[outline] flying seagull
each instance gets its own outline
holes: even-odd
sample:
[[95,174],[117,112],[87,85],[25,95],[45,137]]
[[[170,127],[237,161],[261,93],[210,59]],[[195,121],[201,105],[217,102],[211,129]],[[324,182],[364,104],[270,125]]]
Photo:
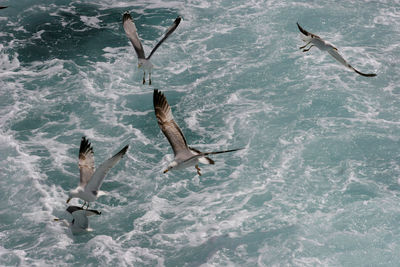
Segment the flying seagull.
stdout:
[[57,221],[64,222],[65,225],[71,228],[72,233],[77,233],[89,230],[89,221],[88,216],[99,215],[102,213],[96,210],[88,209],[83,209],[82,207],[74,206],[69,206],[66,210],[67,212],[71,214],[73,218],[71,222],[69,223],[68,221],[55,218],[54,221]]
[[123,16],[123,25],[125,32],[132,44],[136,52],[138,59],[138,68],[142,67],[144,72],[143,77],[143,84],[145,84],[145,80],[146,70],[149,74],[149,85],[151,85],[151,71],[153,67],[152,62],[151,64],[150,59],[155,52],[158,48],[176,29],[181,21],[181,17],[179,16],[175,19],[174,23],[169,27],[163,37],[156,45],[153,49],[148,57],[145,57],[145,53],[142,45],[138,36],[136,27],[130,14],[127,11]]
[[89,141],[84,137],[82,137],[79,153],[80,182],[77,188],[70,191],[68,200],[65,202],[69,203],[72,198],[79,198],[85,201],[82,207],[87,203],[87,209],[89,206],[89,202],[93,202],[97,199],[101,192],[99,190],[103,182],[105,177],[110,169],[119,162],[126,152],[128,148],[128,144],[120,151],[112,157],[101,164],[95,171],[94,166],[94,156],[93,149]]
[[214,164],[215,162],[207,156],[210,155],[237,151],[242,149],[236,149],[214,152],[201,152],[193,148],[188,146],[184,136],[181,130],[173,118],[172,112],[166,98],[163,93],[155,89],[153,95],[153,101],[156,117],[160,128],[168,140],[174,152],[174,161],[170,163],[168,167],[164,172],[165,173],[173,169],[182,169],[194,165],[199,176],[201,176],[200,169],[198,166],[198,162],[205,164]]
[[[359,71],[353,67],[338,53],[338,49],[328,42],[324,40],[318,36],[309,32],[305,30],[297,23],[297,25],[301,33],[305,34],[304,35],[302,39],[306,44],[300,48],[303,52],[307,52],[308,51],[314,46],[318,47],[321,51],[326,51],[333,57],[343,65],[361,75],[367,77],[373,77],[377,75],[373,73],[367,74]],[[309,45],[311,45],[307,48],[305,48]]]

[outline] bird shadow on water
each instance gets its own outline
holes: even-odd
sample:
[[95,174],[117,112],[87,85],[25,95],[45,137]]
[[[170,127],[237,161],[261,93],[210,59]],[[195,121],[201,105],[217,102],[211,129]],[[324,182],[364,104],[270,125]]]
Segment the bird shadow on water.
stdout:
[[231,237],[227,234],[212,237],[202,244],[198,246],[190,247],[192,246],[186,247],[180,250],[174,255],[165,260],[165,266],[200,266],[206,263],[219,251],[225,249],[233,251],[242,244],[246,244],[247,250],[250,251],[257,251],[264,244],[277,238],[282,240],[286,240],[288,236],[295,234],[297,227],[293,225],[289,225],[276,229],[268,231],[257,231],[238,237]]

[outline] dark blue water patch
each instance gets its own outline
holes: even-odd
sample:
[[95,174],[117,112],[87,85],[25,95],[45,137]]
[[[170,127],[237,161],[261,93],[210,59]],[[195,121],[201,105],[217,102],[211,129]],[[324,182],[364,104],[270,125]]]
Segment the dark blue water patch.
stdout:
[[[172,25],[176,18],[180,15],[178,10],[169,8],[150,9],[144,8],[144,15],[141,15],[130,12],[133,19],[137,28],[139,38],[153,44],[151,47],[153,48],[156,44],[162,37],[168,27]],[[165,30],[154,29],[156,28],[153,26],[161,26],[165,27]],[[174,34],[181,29],[179,25]],[[145,51],[147,56],[151,51]],[[180,23],[185,23],[184,18]],[[172,41],[169,38],[168,41]]]
[[[55,58],[62,59],[70,59],[74,58],[79,64],[79,59],[85,56],[97,58],[102,55],[102,49],[110,45],[115,41],[111,34],[107,34],[107,30],[103,28],[97,29],[86,26],[80,19],[80,15],[91,15],[87,13],[77,15],[61,12],[60,16],[52,16],[46,13],[38,13],[23,17],[21,23],[25,26],[28,31],[24,36],[16,36],[21,39],[28,39],[28,42],[17,50],[20,62],[43,61]],[[31,35],[39,32],[43,31],[39,38],[31,38]],[[62,25],[62,18],[67,24],[64,28]]]
[[37,129],[43,127],[49,120],[43,116],[44,115],[40,112],[31,112],[26,115],[26,117],[21,120],[16,122],[11,125],[10,129],[16,132],[16,136],[18,139],[27,133],[30,135],[29,132],[35,129]]
[[[127,45],[128,41],[122,27],[122,15],[125,11],[121,9],[101,9],[97,5],[74,3],[61,9],[41,11],[40,9],[30,10],[19,16],[17,24],[23,26],[27,32],[19,31],[15,33],[15,37],[20,45],[16,50],[19,55],[19,59],[22,64],[34,61],[44,61],[55,58],[62,59],[73,59],[78,65],[85,65],[87,61],[105,61],[103,54],[103,49],[107,47],[119,47]],[[139,34],[143,31],[143,36],[140,38],[155,40],[163,35],[152,27],[142,26],[142,24],[153,23],[158,26],[161,25],[167,27],[172,23],[177,15],[176,11],[168,9],[156,9],[151,12],[158,15],[148,19],[139,17],[137,26]],[[98,25],[86,25],[82,20],[82,16],[91,17],[96,17],[99,21]],[[64,11],[72,8],[72,12]],[[171,18],[168,23],[166,18]],[[11,31],[14,29],[7,29]]]
[[[23,138],[24,139],[32,135],[32,131],[36,129],[43,128],[45,132],[52,136],[56,135],[69,129],[70,130],[74,129],[74,126],[68,124],[69,120],[69,116],[73,113],[73,110],[78,113],[77,116],[80,117],[80,114],[88,114],[91,110],[90,106],[85,105],[85,101],[80,104],[76,103],[64,103],[62,102],[57,105],[54,110],[58,110],[58,112],[54,112],[53,110],[46,110],[44,111],[40,108],[32,111],[24,115],[24,117],[19,120],[16,120],[9,126],[11,130],[16,131],[16,138],[19,139]],[[53,122],[59,122],[58,126],[63,126],[63,128],[58,128],[57,132],[51,132],[58,127],[53,127]],[[93,122],[93,118],[87,121]],[[50,123],[49,126],[45,124]]]
[[[73,189],[78,185],[79,181],[79,170],[77,166],[78,160],[77,160],[76,164],[73,164],[76,170],[72,173],[76,175],[74,176],[69,175],[62,172],[63,171],[53,169],[43,170],[47,178],[45,182],[48,186],[50,186],[55,185],[65,189],[65,192],[67,192],[71,189]],[[50,168],[51,166],[51,162],[48,162]]]
[[347,186],[346,191],[344,191],[344,196],[343,194],[344,199],[342,201],[346,203],[358,201],[370,200],[378,196],[377,188],[375,185],[371,184],[365,184],[357,182],[353,182]]
[[245,50],[250,49],[251,45],[255,43],[258,37],[253,33],[255,32],[250,31],[246,28],[242,28],[236,27],[238,28],[232,28],[229,32],[225,33],[219,33],[217,32],[213,34],[212,38],[208,39],[205,43],[208,51],[216,50],[220,53],[224,53],[229,52],[229,56],[232,57],[239,56],[243,55],[242,52],[237,50],[237,45],[242,46]]

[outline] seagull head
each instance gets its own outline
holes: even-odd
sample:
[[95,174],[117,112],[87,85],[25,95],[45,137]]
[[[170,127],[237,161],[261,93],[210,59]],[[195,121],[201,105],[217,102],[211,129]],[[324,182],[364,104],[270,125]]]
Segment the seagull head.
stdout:
[[171,162],[167,168],[167,169],[164,170],[163,173],[166,173],[170,170],[176,167],[178,164],[176,161],[172,161],[174,162]]

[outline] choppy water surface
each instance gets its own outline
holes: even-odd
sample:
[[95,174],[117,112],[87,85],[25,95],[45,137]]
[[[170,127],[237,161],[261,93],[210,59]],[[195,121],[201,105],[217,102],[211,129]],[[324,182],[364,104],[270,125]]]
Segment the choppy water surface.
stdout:
[[[11,7],[0,11],[0,265],[12,265],[195,266],[397,266],[400,261],[400,185],[400,86],[400,5],[398,1],[120,1],[21,1],[0,3]],[[111,170],[102,188],[109,193],[90,206],[102,211],[102,215],[91,219],[92,232],[75,236],[60,223],[52,222],[55,217],[70,219],[65,212],[68,191],[77,186],[79,174],[77,159],[80,140],[84,134],[92,141],[97,165],[127,144],[131,147],[123,160]],[[175,118],[191,145],[203,151],[245,147],[241,152],[215,156],[216,166],[202,166],[203,176],[198,177],[194,168],[165,174],[161,173],[173,156],[169,144],[157,125],[152,106],[153,88],[163,91],[172,107]],[[121,25],[122,13],[131,11],[147,54],[178,15],[184,17],[181,25],[153,56],[153,86],[141,85],[142,72],[138,70],[136,57]],[[328,55],[314,48],[305,55],[297,48],[303,44],[296,26],[297,21],[306,29],[332,42],[352,65],[361,71],[378,73],[376,78],[364,78],[344,68]]]

